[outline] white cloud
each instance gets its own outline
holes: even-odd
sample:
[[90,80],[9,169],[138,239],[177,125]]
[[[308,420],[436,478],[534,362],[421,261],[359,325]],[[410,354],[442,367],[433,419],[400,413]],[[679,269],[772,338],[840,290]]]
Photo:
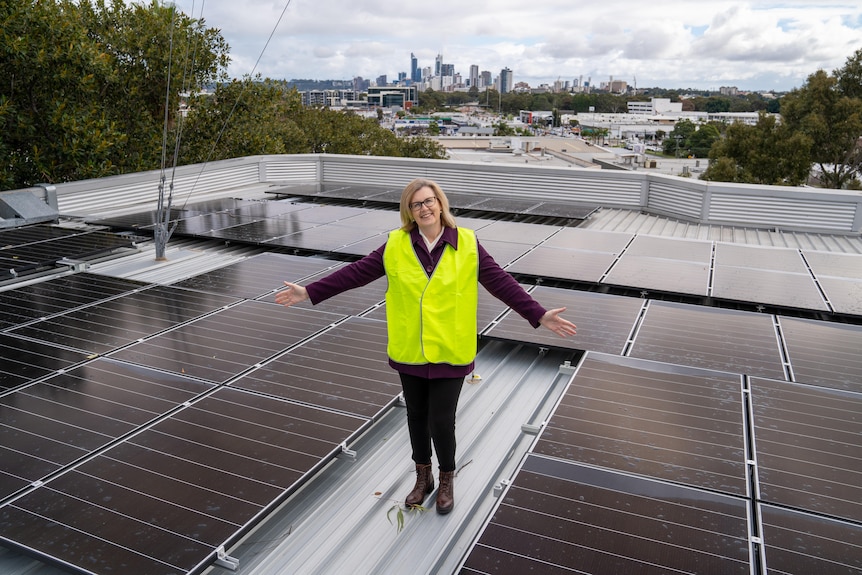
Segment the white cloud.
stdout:
[[[256,71],[273,78],[347,79],[359,75],[368,78],[408,71],[410,52],[417,54],[420,67],[431,66],[439,52],[465,76],[473,63],[496,75],[505,66],[513,70],[516,81],[526,80],[532,84],[592,75],[595,82],[612,76],[630,81],[636,76],[639,86],[700,87],[735,84],[744,89],[770,88],[787,89],[801,85],[817,68],[836,69],[862,45],[862,6],[843,0],[832,2],[787,0],[783,2],[718,0],[709,2],[670,0],[659,3],[613,0],[587,4],[561,0],[526,2],[522,0],[438,0],[432,4],[381,0],[285,0],[206,0],[203,13],[208,25],[220,29],[231,46],[231,76],[249,74],[280,15],[285,14]],[[191,13],[192,0],[178,0],[179,7]]]

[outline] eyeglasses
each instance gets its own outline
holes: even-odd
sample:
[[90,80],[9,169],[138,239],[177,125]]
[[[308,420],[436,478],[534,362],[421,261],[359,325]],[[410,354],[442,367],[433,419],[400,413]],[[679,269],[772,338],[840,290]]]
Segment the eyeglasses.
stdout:
[[412,211],[416,211],[420,209],[424,206],[430,208],[436,204],[437,200],[436,196],[431,196],[422,201],[409,203],[408,206]]

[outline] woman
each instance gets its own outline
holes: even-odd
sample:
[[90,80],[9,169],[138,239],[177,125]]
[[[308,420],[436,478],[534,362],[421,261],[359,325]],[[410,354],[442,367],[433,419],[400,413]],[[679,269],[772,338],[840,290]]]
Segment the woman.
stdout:
[[307,299],[316,304],[347,290],[365,285],[386,274],[388,281],[386,300],[389,365],[399,372],[407,409],[408,427],[417,477],[414,487],[404,500],[408,507],[420,505],[435,486],[431,466],[432,444],[437,454],[440,477],[436,506],[438,514],[448,514],[454,506],[453,479],[455,471],[455,415],[464,377],[472,372],[477,349],[476,313],[479,283],[536,327],[542,325],[563,337],[576,334],[576,325],[559,316],[566,308],[544,310],[479,244],[473,231],[456,227],[446,195],[435,182],[418,178],[408,184],[402,192],[400,203],[401,228],[390,232],[387,242],[369,255],[305,287],[285,281],[287,288],[276,295],[276,303],[291,306]]

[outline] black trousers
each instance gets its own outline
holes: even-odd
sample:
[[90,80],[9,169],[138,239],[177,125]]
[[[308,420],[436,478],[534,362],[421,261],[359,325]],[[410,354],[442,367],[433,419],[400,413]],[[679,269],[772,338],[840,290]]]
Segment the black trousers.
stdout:
[[404,374],[400,374],[403,392],[407,408],[408,427],[412,450],[412,458],[416,464],[427,464],[431,462],[432,440],[436,452],[440,471],[455,471],[455,452],[456,448],[455,429],[455,418],[457,406],[464,378],[428,379]]

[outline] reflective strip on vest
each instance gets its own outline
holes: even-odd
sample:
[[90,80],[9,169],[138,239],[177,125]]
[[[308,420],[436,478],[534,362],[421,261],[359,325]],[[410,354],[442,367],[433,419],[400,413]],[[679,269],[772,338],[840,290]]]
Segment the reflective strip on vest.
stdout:
[[478,246],[474,230],[458,228],[458,250],[446,243],[440,260],[430,279],[414,251],[410,234],[399,229],[390,232],[384,253],[384,264],[388,281],[386,300],[388,339],[387,351],[390,358],[398,363],[416,365],[431,363],[445,363],[453,365],[468,365],[475,359],[477,348],[478,258]]

